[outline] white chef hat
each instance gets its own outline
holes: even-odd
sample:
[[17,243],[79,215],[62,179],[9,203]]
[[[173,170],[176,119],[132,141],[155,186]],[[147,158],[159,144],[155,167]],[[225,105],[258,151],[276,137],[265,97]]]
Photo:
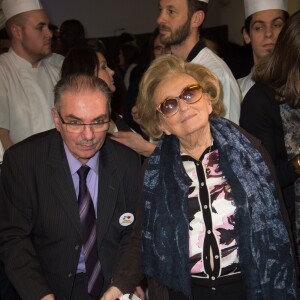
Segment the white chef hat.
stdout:
[[43,8],[39,0],[3,0],[2,3],[2,8],[4,15],[6,19],[7,20],[16,15],[24,12],[43,9]]
[[274,9],[278,9],[286,11],[288,11],[288,0],[244,0],[245,15],[245,19],[249,17],[251,15],[257,12],[265,10]]

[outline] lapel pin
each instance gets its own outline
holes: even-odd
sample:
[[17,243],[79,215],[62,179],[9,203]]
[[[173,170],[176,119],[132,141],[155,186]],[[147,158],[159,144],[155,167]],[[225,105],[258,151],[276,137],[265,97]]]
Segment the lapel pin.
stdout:
[[124,215],[123,213],[119,219],[119,221],[120,225],[124,226],[128,226],[132,224],[134,220],[134,215],[131,213],[124,213]]

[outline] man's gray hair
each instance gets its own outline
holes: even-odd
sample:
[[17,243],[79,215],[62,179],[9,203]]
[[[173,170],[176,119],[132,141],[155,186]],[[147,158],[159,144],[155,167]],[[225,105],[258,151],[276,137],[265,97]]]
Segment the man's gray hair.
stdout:
[[111,96],[111,92],[108,87],[106,83],[101,79],[95,76],[91,76],[86,74],[71,74],[59,80],[54,89],[54,104],[56,109],[59,110],[60,101],[63,96],[66,92],[70,92],[77,93],[85,91],[98,91],[103,93],[108,103],[109,110],[110,110]]

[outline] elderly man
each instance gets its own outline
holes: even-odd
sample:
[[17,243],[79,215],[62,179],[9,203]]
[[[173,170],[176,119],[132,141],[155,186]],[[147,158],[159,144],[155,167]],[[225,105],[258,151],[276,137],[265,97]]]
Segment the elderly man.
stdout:
[[[276,43],[278,36],[288,17],[288,0],[244,0],[245,16],[245,22],[243,30],[243,36],[246,44],[251,44],[254,64],[255,66],[260,60],[262,58],[269,54],[273,49]],[[251,73],[244,77],[237,80],[242,93],[243,98],[244,98],[249,89],[254,85],[254,81],[251,78]]]
[[5,149],[33,134],[53,128],[53,122],[50,111],[53,103],[53,89],[58,79],[63,56],[56,54],[51,54],[51,39],[52,35],[48,28],[49,23],[49,19],[45,11],[38,0],[2,0],[2,7],[6,20],[6,28],[11,41],[11,47],[8,52],[0,56],[0,141]]
[[137,184],[140,166],[140,157],[133,151],[105,137],[110,123],[110,93],[106,85],[101,79],[84,75],[73,75],[60,80],[55,89],[55,108],[51,109],[56,128],[33,136],[13,146],[5,152],[2,169],[2,177],[0,185],[0,257],[4,264],[8,277],[23,300],[42,299],[56,299],[87,300],[98,299],[111,282],[112,274],[125,247],[134,222]]

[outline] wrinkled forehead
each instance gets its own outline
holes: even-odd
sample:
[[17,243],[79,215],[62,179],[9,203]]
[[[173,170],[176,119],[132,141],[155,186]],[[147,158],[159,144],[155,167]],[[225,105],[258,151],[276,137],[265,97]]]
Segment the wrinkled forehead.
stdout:
[[63,102],[65,98],[66,99],[80,99],[78,98],[88,99],[88,98],[96,100],[103,101],[107,102],[108,99],[103,91],[95,87],[84,87],[80,88],[76,87],[77,88],[70,88],[65,90],[62,94],[60,98]]
[[77,114],[81,112],[88,112],[91,114],[99,114],[100,111],[103,114],[109,114],[109,102],[106,96],[102,91],[96,90],[85,90],[83,91],[65,91],[62,95],[59,102],[59,109],[62,109],[66,113],[76,112]]

